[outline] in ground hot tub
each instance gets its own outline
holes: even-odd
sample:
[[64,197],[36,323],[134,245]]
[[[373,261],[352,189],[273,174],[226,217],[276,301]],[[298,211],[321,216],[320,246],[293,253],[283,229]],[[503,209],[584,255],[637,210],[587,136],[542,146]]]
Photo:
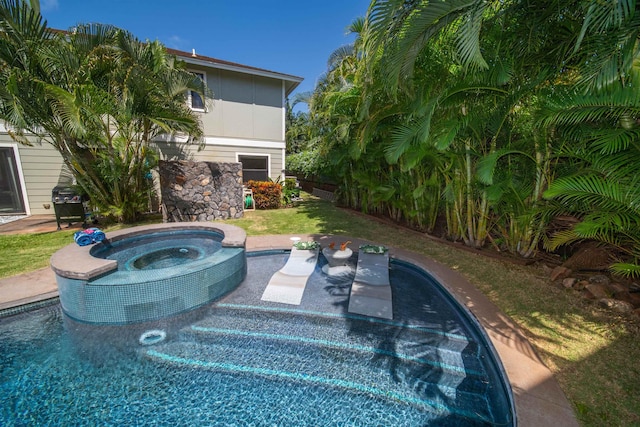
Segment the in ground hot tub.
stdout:
[[125,324],[155,320],[190,310],[210,302],[236,288],[246,276],[245,231],[239,228],[225,224],[203,223],[170,223],[136,227],[109,233],[106,240],[93,246],[69,245],[52,255],[51,265],[56,275],[62,309],[70,317],[83,322],[106,324]]

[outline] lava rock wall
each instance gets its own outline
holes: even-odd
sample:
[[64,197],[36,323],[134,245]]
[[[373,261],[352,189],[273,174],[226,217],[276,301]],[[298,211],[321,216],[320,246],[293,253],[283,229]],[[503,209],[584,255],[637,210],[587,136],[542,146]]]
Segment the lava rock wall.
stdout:
[[217,219],[239,218],[243,216],[242,163],[200,162],[180,160],[182,161],[159,161],[159,170],[163,218],[165,222],[209,221]]

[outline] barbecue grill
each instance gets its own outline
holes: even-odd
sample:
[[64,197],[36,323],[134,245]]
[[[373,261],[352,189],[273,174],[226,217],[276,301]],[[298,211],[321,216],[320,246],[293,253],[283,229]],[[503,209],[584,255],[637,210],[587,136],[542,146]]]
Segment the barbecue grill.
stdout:
[[73,222],[82,222],[85,229],[87,225],[86,220],[86,200],[84,200],[83,196],[77,193],[73,187],[57,185],[52,190],[52,203],[53,205],[57,223],[57,230],[61,229],[60,222],[68,222],[69,226],[71,226]]

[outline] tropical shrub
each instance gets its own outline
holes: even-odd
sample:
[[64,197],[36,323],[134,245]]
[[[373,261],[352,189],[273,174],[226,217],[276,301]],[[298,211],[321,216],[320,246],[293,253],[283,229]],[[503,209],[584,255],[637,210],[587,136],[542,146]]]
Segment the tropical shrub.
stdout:
[[[575,93],[549,99],[549,106],[543,113],[543,124],[551,126],[569,142],[566,152],[567,162],[566,173],[550,185],[544,197],[560,202],[557,211],[561,214],[571,214],[581,220],[569,229],[555,233],[547,246],[553,250],[563,245],[584,240],[593,240],[616,248],[624,255],[610,267],[613,272],[627,277],[640,278],[640,179],[637,172],[637,166],[640,162],[640,96],[630,87],[613,87],[609,90],[585,95]],[[640,82],[640,75],[636,74],[636,82]]]
[[[545,229],[555,214],[570,212],[584,221],[575,229],[555,237],[549,248],[577,239],[598,239],[619,247],[629,258],[613,266],[616,272],[640,277],[638,233],[638,179],[633,179],[640,123],[637,103],[638,91],[639,17],[635,2],[555,1],[525,2],[372,0],[365,18],[354,21],[350,29],[356,36],[355,44],[338,49],[329,57],[327,73],[319,80],[309,103],[309,147],[286,160],[288,169],[326,175],[339,185],[339,202],[367,213],[384,215],[429,233],[436,229],[445,237],[478,248],[487,245],[525,257],[534,256],[547,236]],[[558,111],[569,114],[566,120],[551,116],[542,125],[536,118],[548,98],[561,95],[566,87],[577,94],[605,94],[595,102],[592,116],[561,107]],[[624,111],[617,112],[616,90],[627,94],[628,99],[620,99]]]
[[292,178],[286,178],[282,192],[283,202],[286,206],[292,203],[293,199],[300,197],[300,189],[296,187],[296,180]]
[[282,187],[279,183],[268,181],[255,181],[251,180],[246,184],[248,188],[252,189],[255,203],[256,209],[277,209],[281,207]]

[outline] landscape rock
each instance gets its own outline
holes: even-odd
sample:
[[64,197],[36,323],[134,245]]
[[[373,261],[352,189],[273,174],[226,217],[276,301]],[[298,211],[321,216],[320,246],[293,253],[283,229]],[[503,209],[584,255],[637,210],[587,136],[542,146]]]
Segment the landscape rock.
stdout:
[[581,280],[574,285],[574,289],[581,291],[585,289],[586,285],[590,284],[589,283],[589,282],[585,280]]
[[563,263],[563,266],[574,271],[602,271],[607,269],[611,263],[611,258],[609,252],[606,248],[599,246],[597,242],[586,242],[576,252]]
[[615,299],[609,298],[602,298],[597,302],[604,307],[620,313],[628,313],[634,310],[633,305],[627,302]]
[[597,274],[590,277],[589,278],[589,283],[594,284],[600,285],[607,286],[611,283],[610,278],[605,275],[601,274]]
[[552,270],[550,275],[551,281],[555,281],[561,279],[567,278],[572,272],[571,270],[565,267],[561,266],[557,266]]
[[587,284],[584,290],[586,298],[591,299],[604,299],[609,298],[610,295],[608,294],[606,289],[603,285],[595,284]]
[[208,221],[219,219],[239,218],[243,216],[244,208],[244,202],[242,184],[242,163],[203,162],[185,161],[159,161],[159,168],[160,182],[163,210],[163,218],[165,222]]
[[572,288],[577,282],[578,284],[578,279],[573,277],[569,277],[564,279],[563,278],[562,285],[566,288]]
[[629,290],[629,288],[621,283],[613,282],[614,283],[610,283],[608,287],[614,295],[618,293],[622,293],[630,291]]
[[617,293],[613,295],[615,299],[622,300],[620,301],[625,301],[631,304],[635,307],[640,307],[640,294],[636,293],[622,292],[621,293]]

